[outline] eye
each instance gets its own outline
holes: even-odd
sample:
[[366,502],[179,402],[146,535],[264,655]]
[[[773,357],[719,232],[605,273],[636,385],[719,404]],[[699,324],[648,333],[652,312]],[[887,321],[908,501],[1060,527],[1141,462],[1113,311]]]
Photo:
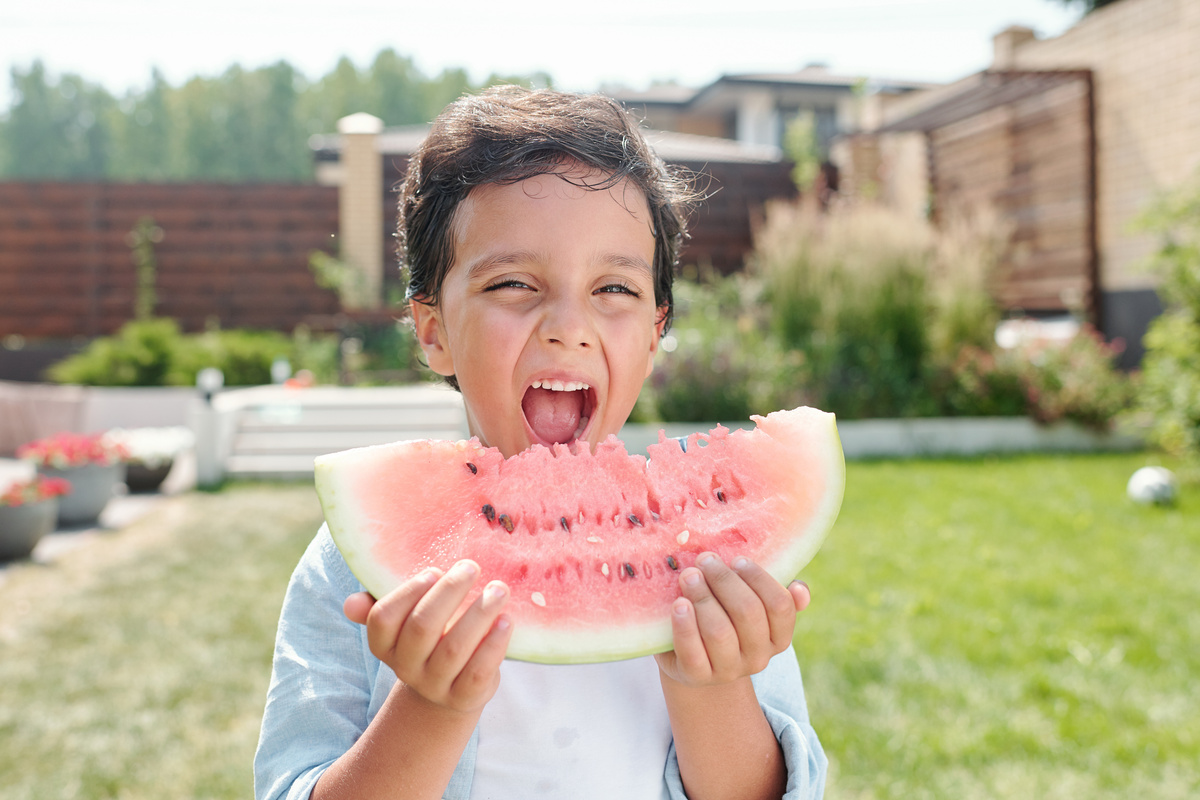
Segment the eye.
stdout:
[[613,283],[607,284],[599,288],[596,292],[601,293],[626,294],[639,299],[642,295],[638,289],[623,281],[619,281]]
[[511,288],[516,289],[530,289],[531,287],[525,282],[515,279],[510,278],[500,280],[486,286],[483,291],[490,292],[498,290]]

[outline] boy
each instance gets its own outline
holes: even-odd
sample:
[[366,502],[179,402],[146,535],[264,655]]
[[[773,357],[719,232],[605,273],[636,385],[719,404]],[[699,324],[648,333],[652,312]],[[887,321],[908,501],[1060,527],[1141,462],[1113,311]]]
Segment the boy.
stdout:
[[[672,608],[675,650],[649,658],[595,665],[549,666],[503,661],[512,624],[504,613],[508,587],[493,581],[459,619],[453,615],[479,576],[471,562],[422,573],[378,601],[363,593],[323,528],[298,566],[285,598],[255,771],[258,798],[672,798],[820,797],[826,761],[808,720],[791,640],[796,615],[810,600],[804,584],[781,585],[747,559],[702,558],[679,576],[682,596]],[[471,434],[510,456],[534,444],[599,442],[626,422],[670,319],[672,273],[684,231],[685,187],[668,174],[624,111],[607,99],[507,87],[458,101],[444,112],[411,162],[401,198],[401,250],[409,271],[410,311],[428,365],[462,392]]]

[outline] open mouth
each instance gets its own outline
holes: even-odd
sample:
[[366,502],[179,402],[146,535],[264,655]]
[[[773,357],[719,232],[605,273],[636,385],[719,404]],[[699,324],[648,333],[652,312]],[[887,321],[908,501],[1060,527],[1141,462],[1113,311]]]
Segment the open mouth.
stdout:
[[534,382],[526,391],[522,401],[522,408],[529,428],[539,442],[543,444],[568,443],[581,438],[587,429],[595,408],[595,391],[587,384],[577,381],[542,380]]

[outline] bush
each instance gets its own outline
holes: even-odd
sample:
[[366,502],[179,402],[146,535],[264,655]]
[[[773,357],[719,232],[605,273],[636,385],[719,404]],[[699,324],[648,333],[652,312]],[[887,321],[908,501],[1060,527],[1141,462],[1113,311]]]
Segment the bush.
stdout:
[[1068,419],[1097,430],[1108,430],[1119,413],[1128,409],[1133,398],[1132,385],[1127,376],[1115,367],[1115,359],[1122,349],[1120,345],[1107,343],[1093,327],[1086,325],[1071,339],[1061,346],[1025,347],[1014,352],[1022,361],[1020,369],[1029,400],[1029,413],[1042,424]]
[[674,326],[662,342],[654,370],[632,418],[638,421],[740,421],[781,408],[805,404],[803,360],[799,353],[784,351],[774,338],[764,334],[758,286],[741,276],[726,277],[708,276],[702,281],[681,280],[675,284],[676,313]]
[[943,406],[943,413],[952,416],[1025,416],[1028,412],[1028,398],[1021,370],[1021,360],[1006,351],[998,351],[995,347],[985,348],[975,345],[964,345],[954,363],[944,371],[939,392]]
[[98,386],[160,386],[173,384],[172,368],[181,352],[186,346],[186,339],[173,319],[153,319],[132,321],[123,326],[114,336],[96,339],[83,351],[48,367],[47,376],[55,382]]
[[877,206],[845,207],[825,216],[813,213],[796,204],[773,205],[750,261],[750,270],[763,281],[771,328],[784,347],[799,351],[808,367],[811,395],[816,404],[837,412],[842,418],[910,416],[932,413],[936,405],[927,381],[930,346],[928,323],[935,305],[926,282],[935,247],[931,229]]
[[1163,277],[1159,292],[1168,310],[1149,327],[1144,340],[1146,351],[1138,397],[1139,409],[1152,418],[1150,436],[1155,443],[1184,459],[1186,471],[1200,477],[1200,177],[1200,172],[1179,190],[1160,199],[1141,218],[1142,227],[1158,236],[1160,244],[1149,265]]
[[306,330],[299,331],[293,338],[274,331],[214,330],[199,334],[183,334],[173,319],[157,318],[127,322],[114,336],[97,338],[83,351],[51,366],[46,373],[55,382],[99,386],[192,386],[199,370],[211,366],[221,369],[227,386],[253,385],[271,383],[271,363],[279,357],[288,358],[293,367],[311,369],[321,381],[336,380],[336,341],[329,337],[314,337]]

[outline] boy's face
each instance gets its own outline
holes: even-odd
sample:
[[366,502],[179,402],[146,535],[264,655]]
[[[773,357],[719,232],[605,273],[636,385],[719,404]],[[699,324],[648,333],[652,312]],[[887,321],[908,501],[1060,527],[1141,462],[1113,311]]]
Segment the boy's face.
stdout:
[[[655,244],[645,198],[637,188],[624,181],[609,190],[589,190],[572,185],[556,174],[545,174],[510,185],[489,184],[475,188],[459,206],[454,221],[455,259],[444,280],[437,306],[411,303],[417,334],[429,364],[440,375],[455,375],[463,395],[471,433],[509,457],[532,445],[585,440],[594,445],[623,426],[650,371],[662,331],[663,315],[655,305],[653,267]],[[563,173],[573,180],[598,181],[605,177],[576,166]]]

